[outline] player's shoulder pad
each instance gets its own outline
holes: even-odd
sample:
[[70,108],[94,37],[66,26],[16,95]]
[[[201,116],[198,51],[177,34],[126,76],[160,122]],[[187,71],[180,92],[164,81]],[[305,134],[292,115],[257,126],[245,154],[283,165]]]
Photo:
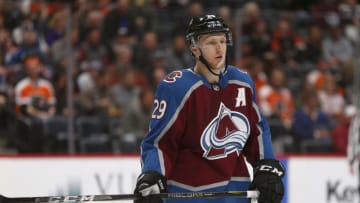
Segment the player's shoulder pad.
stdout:
[[177,87],[183,87],[190,86],[198,81],[198,79],[194,73],[189,69],[180,69],[182,70],[177,70],[173,71],[170,73],[165,77],[163,79],[160,84],[160,85],[165,86],[171,86],[173,89],[173,86]]
[[189,69],[182,69],[180,70],[176,70],[170,73],[165,77],[163,79],[158,86],[158,91],[163,92],[161,93],[166,93],[174,95],[180,96],[186,93],[195,83],[199,82],[200,79]]
[[249,74],[245,71],[244,71],[237,67],[229,65],[227,71],[231,77],[230,79],[241,79],[245,81],[246,82],[247,80],[251,80],[251,78]]
[[253,79],[252,81],[250,74],[245,71],[244,71],[237,67],[229,65],[227,70],[228,74],[228,80],[236,80],[241,81],[247,83],[253,88],[254,88],[254,84]]
[[187,81],[187,80],[193,78],[190,76],[194,76],[193,72],[189,69],[179,69],[181,70],[177,70],[173,71],[170,73],[165,77],[164,77],[162,81],[166,83],[172,84]]

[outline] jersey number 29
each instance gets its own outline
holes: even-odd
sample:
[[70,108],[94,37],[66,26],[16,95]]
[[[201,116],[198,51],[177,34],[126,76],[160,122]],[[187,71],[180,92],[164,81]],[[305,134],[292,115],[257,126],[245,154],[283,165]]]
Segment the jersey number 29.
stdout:
[[165,100],[160,100],[160,101],[156,99],[154,101],[154,109],[152,113],[152,118],[155,119],[161,119],[163,116],[165,112],[167,104]]

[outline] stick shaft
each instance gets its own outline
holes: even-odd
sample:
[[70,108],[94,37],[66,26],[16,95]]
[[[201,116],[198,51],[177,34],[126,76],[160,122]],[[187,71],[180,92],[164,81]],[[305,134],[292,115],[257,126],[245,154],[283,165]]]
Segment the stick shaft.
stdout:
[[[50,202],[54,203],[59,202],[83,202],[102,201],[125,200],[133,200],[141,198],[140,196],[133,194],[117,194],[115,195],[89,195],[67,196],[50,196],[28,197],[8,197],[0,196],[0,203],[39,203]],[[149,196],[156,197],[164,199],[169,199],[192,198],[223,198],[227,197],[246,198],[256,199],[258,196],[258,191],[228,191],[224,192],[194,192],[172,193],[167,193],[153,194]]]

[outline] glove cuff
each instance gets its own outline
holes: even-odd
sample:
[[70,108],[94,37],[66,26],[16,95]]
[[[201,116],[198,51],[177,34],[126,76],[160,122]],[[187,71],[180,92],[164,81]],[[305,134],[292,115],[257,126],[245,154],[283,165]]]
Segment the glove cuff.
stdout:
[[285,173],[285,169],[281,163],[280,162],[280,161],[273,159],[262,159],[258,161],[257,161],[254,167],[254,176],[257,176],[261,174],[271,174],[281,178],[283,177]]

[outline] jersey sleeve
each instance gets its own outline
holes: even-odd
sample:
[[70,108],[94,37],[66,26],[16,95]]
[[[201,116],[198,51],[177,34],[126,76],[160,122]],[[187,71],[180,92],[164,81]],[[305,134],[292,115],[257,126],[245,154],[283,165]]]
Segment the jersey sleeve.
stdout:
[[253,165],[256,161],[261,159],[268,158],[274,158],[274,154],[272,145],[271,134],[270,128],[266,119],[260,111],[257,101],[256,91],[253,80],[251,78],[248,74],[246,74],[248,83],[249,83],[252,89],[253,94],[252,95],[252,107],[254,112],[253,115],[257,119],[253,119],[256,121],[254,126],[252,128],[250,138],[247,143],[244,149],[244,154],[249,162]]
[[184,93],[183,89],[179,87],[179,84],[166,82],[162,81],[157,88],[148,134],[144,138],[141,145],[141,149],[142,171],[154,170],[165,176],[170,173],[172,167],[175,160],[178,149],[178,144],[183,133],[183,127],[185,124],[185,118],[179,115],[179,111],[183,108],[182,98]]

